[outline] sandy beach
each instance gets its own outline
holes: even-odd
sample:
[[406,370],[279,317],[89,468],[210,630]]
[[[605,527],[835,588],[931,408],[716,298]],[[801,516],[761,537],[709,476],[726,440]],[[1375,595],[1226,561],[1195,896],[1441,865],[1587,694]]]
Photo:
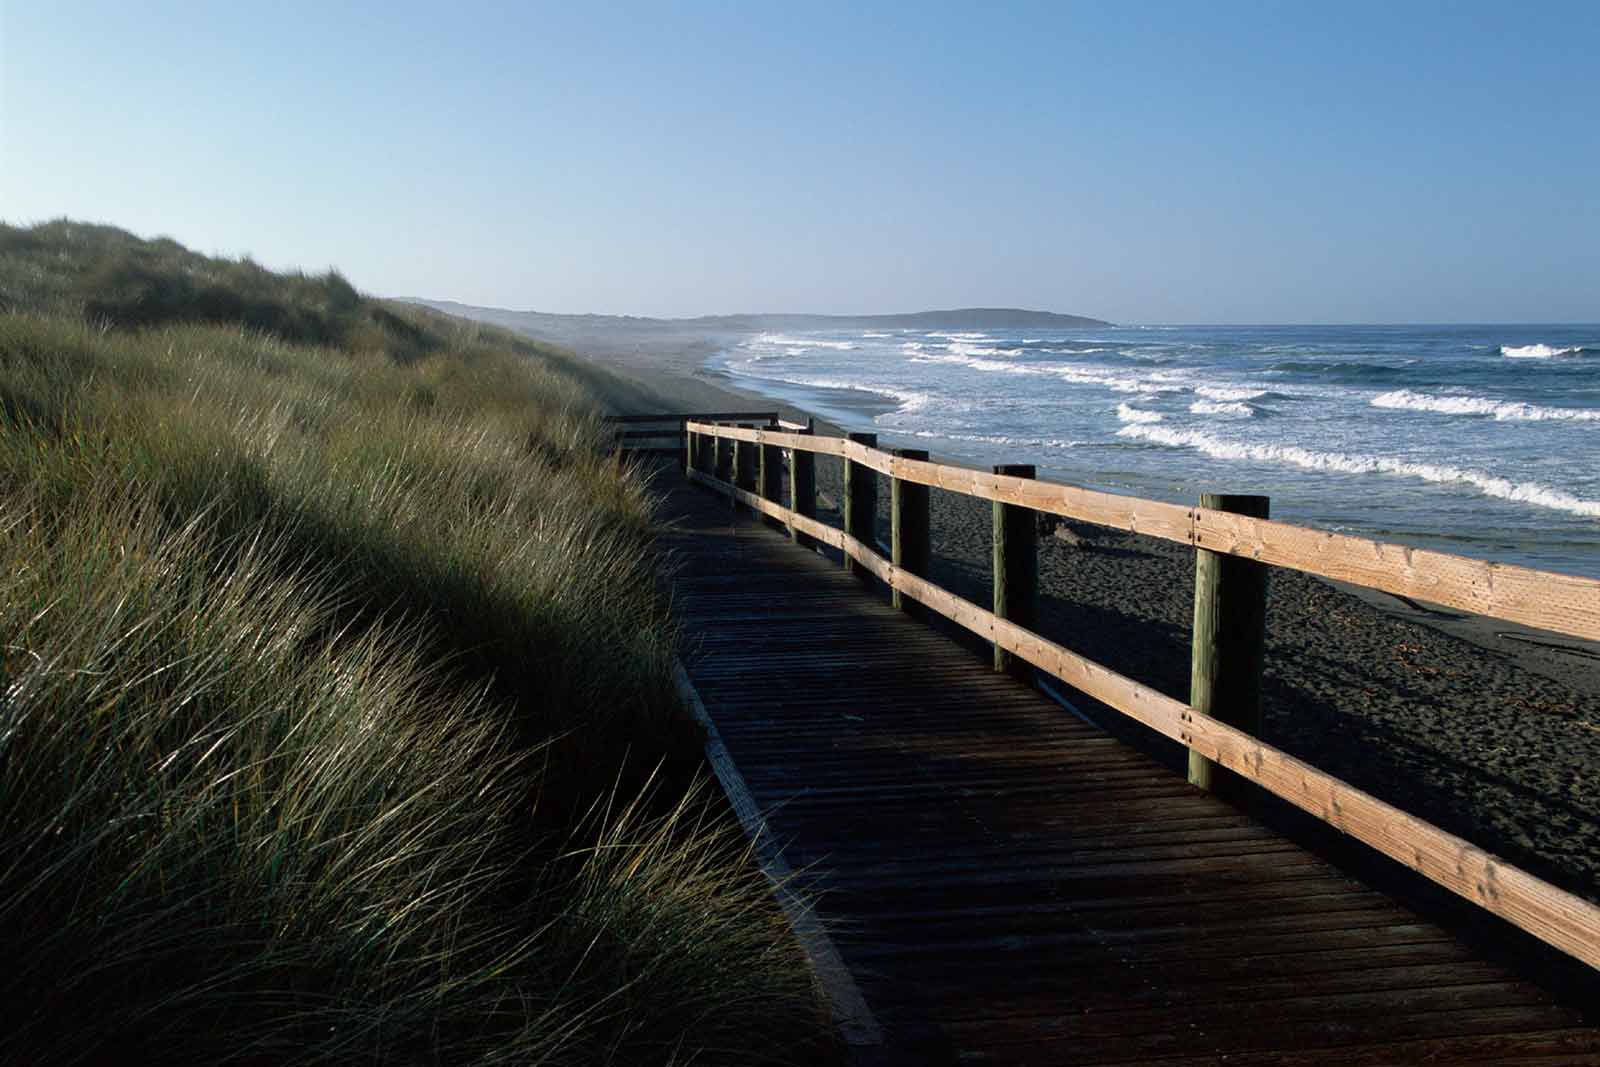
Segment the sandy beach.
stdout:
[[[1600,651],[1592,644],[1349,587],[1274,567],[1270,578],[1263,739],[1571,891],[1600,900]],[[1069,523],[1039,540],[1040,632],[1111,668],[1180,699],[1187,699],[1194,567],[1192,548],[1098,527]],[[792,418],[805,413],[740,388],[703,367],[718,341],[636,343],[624,350],[601,343],[581,346],[580,353],[637,380],[674,410],[783,408]],[[933,491],[933,579],[981,605],[989,601],[991,513],[984,501]],[[817,457],[819,508],[825,520],[838,524],[839,460]],[[879,484],[881,536],[888,539],[887,485]],[[1164,756],[1176,760],[1176,746],[1166,746]]]

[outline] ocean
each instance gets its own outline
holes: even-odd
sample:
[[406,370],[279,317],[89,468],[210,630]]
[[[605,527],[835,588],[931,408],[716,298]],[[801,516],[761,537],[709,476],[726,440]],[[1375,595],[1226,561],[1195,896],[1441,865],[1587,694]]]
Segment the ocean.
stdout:
[[958,332],[840,330],[752,335],[731,344],[710,362],[737,385],[802,407],[852,430],[876,431],[883,447],[917,447],[963,464],[1034,463],[1043,479],[1188,504],[1204,492],[1267,494],[1277,520],[1560,572],[1600,578],[1600,326],[1509,326],[1152,326],[1020,331]]

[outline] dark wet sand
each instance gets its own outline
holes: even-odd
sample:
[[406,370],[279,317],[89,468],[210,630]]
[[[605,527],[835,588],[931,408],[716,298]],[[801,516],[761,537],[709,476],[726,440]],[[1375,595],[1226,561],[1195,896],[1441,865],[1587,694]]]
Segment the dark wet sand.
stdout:
[[[1326,582],[1274,567],[1270,582],[1263,732],[1266,741],[1562,886],[1600,901],[1600,652],[1595,645]],[[1041,632],[1116,671],[1181,699],[1187,699],[1194,563],[1190,547],[1117,531],[1068,523],[1079,543],[1051,536],[1039,539]],[[585,353],[631,376],[683,408],[723,406],[771,409],[775,401],[739,389],[702,366],[715,347],[663,347],[653,352]],[[989,601],[991,511],[988,502],[933,491],[934,581],[982,605]],[[839,460],[817,457],[820,503],[837,505],[840,480]],[[887,539],[887,487],[880,484],[881,535]]]

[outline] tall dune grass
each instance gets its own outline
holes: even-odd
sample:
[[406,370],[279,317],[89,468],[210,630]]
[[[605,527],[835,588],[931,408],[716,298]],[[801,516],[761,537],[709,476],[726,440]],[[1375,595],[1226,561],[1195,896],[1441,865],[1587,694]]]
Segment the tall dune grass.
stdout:
[[25,230],[0,226],[0,844],[0,1059],[13,1062],[814,1063],[829,1047],[808,972],[741,844],[673,761],[672,630],[655,582],[648,486],[606,457],[595,398],[611,383],[566,355],[496,331],[361,298],[340,276],[281,276],[104,228],[61,222]]

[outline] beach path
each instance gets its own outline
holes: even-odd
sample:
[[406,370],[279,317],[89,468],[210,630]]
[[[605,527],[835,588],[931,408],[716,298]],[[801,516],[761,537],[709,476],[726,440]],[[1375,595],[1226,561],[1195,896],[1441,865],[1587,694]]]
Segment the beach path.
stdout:
[[1151,758],[1094,728],[937,630],[898,613],[831,562],[700,490],[677,486],[667,493],[674,612],[685,630],[687,675],[713,726],[713,744],[753,810],[801,883],[820,895],[822,973],[859,1063],[1341,1063],[1458,1062],[1600,1064],[1600,1033],[1538,985],[1490,960],[1448,931],[1186,782]]

